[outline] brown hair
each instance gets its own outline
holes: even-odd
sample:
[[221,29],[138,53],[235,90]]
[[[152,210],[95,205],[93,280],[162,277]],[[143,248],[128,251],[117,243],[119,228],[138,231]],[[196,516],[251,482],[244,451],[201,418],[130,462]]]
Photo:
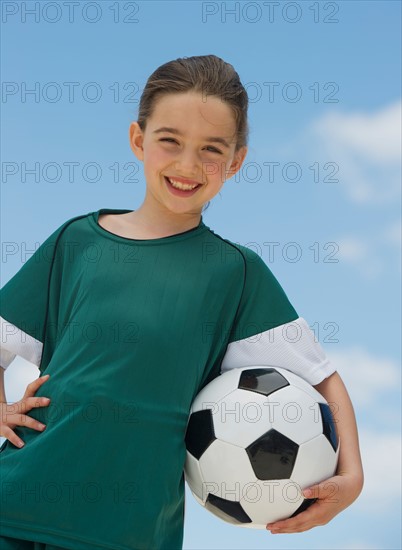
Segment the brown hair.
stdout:
[[209,95],[218,97],[232,108],[236,123],[236,151],[247,145],[249,130],[247,117],[248,101],[247,93],[241,82],[238,74],[232,65],[213,55],[205,55],[179,58],[166,63],[157,68],[148,79],[140,99],[138,119],[137,121],[141,129],[145,130],[147,120],[152,114],[157,97],[171,93],[181,93],[191,91],[199,92],[205,97]]

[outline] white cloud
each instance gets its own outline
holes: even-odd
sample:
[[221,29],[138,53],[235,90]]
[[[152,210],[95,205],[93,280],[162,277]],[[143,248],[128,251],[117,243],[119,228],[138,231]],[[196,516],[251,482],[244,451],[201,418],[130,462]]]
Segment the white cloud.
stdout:
[[359,271],[362,276],[367,279],[378,279],[381,275],[392,272],[401,274],[401,232],[402,234],[401,220],[394,220],[380,230],[373,232],[368,236],[363,237],[352,234],[341,236],[335,239],[339,247],[338,255],[341,262],[349,264]]
[[372,241],[367,240],[357,236],[349,235],[336,240],[340,250],[338,252],[340,261],[353,265],[365,278],[372,279],[376,279],[384,272],[384,263],[376,253],[375,248]]
[[[351,216],[349,224],[354,223],[363,228],[361,232],[341,235],[334,239],[340,246],[339,254],[342,261],[357,271],[366,280],[377,280],[382,276],[401,274],[401,238],[402,230],[400,218],[385,221],[372,215],[364,220],[358,207],[365,205],[384,206],[393,208],[398,206],[401,190],[401,102],[397,101],[372,113],[351,112],[345,113],[331,110],[313,121],[298,135],[291,136],[283,143],[277,145],[275,153],[288,159],[306,158],[311,165],[313,161],[323,164],[330,161],[339,165],[339,171],[336,176],[340,183],[333,183],[333,190],[337,189],[347,198],[356,203],[356,223]],[[338,219],[342,224],[342,215]]]
[[[378,516],[382,514],[388,514],[391,506],[391,501],[399,502],[401,494],[401,473],[400,469],[401,459],[401,439],[399,433],[381,433],[377,431],[361,429],[359,431],[359,439],[365,478],[363,490],[355,504],[357,510],[365,511],[370,510],[374,512]],[[397,503],[393,506],[399,506]]]
[[401,129],[401,102],[397,101],[373,113],[356,113],[328,112],[311,124],[309,131],[318,142],[313,145],[319,148],[330,160],[337,163],[340,169],[338,176],[342,187],[349,198],[355,202],[362,203],[380,203],[394,201],[400,193]]
[[358,407],[373,407],[376,402],[384,399],[384,393],[391,391],[400,386],[400,370],[397,362],[389,358],[383,357],[375,357],[361,347],[353,347],[342,351],[332,352],[326,352],[328,357],[336,368],[340,375],[344,381],[354,405]]
[[369,248],[368,243],[361,239],[351,236],[342,239],[338,239],[337,243],[340,245],[340,250],[339,252],[343,259],[355,263],[360,263],[361,261],[366,259],[369,253]]
[[369,157],[380,163],[399,161],[401,157],[401,137],[400,132],[401,110],[401,102],[397,101],[370,115],[366,113],[345,114],[334,112],[327,114],[315,124],[318,131],[327,129],[330,133],[327,138],[341,144],[358,153],[363,157]]
[[[400,433],[396,431],[399,417],[398,402],[398,389],[401,383],[400,369],[398,363],[392,359],[386,357],[374,356],[362,347],[354,347],[340,351],[327,353],[328,357],[337,369],[344,382],[354,407],[356,414],[368,422],[359,422],[359,440],[365,478],[363,491],[353,506],[357,511],[375,516],[386,515],[391,508],[398,507],[401,490],[401,442]],[[373,427],[369,420],[374,416],[379,429]],[[391,420],[386,416],[391,412]]]
[[[400,471],[401,455],[401,439],[394,422],[387,422],[382,415],[385,409],[393,411],[392,418],[397,421],[400,412],[396,410],[398,398],[392,399],[400,386],[400,370],[397,362],[389,358],[373,356],[362,347],[353,347],[342,351],[327,353],[328,357],[336,368],[345,384],[357,415],[364,419],[368,416],[367,422],[359,422],[359,440],[365,478],[363,490],[357,501],[353,505],[354,509],[363,513],[378,516],[382,514],[386,515],[392,507],[398,506],[401,489],[401,475]],[[376,424],[381,427],[375,430],[370,423],[370,415],[376,415]],[[344,546],[344,548],[367,548],[364,546]]]
[[[399,415],[397,391],[400,386],[400,370],[397,362],[389,358],[373,356],[360,346],[327,354],[342,378],[349,394],[356,413],[363,421],[358,423],[360,447],[365,478],[363,491],[353,506],[356,511],[375,516],[386,515],[390,509],[398,506],[401,489],[401,475],[400,471],[401,455],[401,441],[400,434],[396,432]],[[369,422],[372,417],[376,418],[376,425],[380,428],[375,430]],[[356,548],[365,548],[365,546],[356,546]]]

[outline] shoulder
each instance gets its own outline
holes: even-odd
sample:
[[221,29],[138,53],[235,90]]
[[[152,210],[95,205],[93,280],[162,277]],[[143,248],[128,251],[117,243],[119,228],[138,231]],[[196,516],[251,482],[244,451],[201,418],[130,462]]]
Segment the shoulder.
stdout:
[[252,289],[263,282],[265,284],[276,285],[277,282],[275,276],[263,259],[254,249],[224,237],[218,234],[214,231],[210,230],[212,237],[208,237],[205,247],[204,255],[206,260],[211,261],[215,260],[221,264],[227,269],[230,268],[236,275],[242,279],[244,284]]
[[58,242],[67,238],[69,239],[74,238],[75,240],[78,239],[84,235],[85,231],[88,231],[88,225],[87,221],[89,216],[93,215],[93,211],[88,213],[73,216],[69,218],[64,221],[53,230],[42,245],[42,246],[49,245],[53,245],[57,247]]
[[220,235],[210,228],[209,229],[208,233],[216,247],[220,247],[235,256],[237,256],[242,259],[244,263],[260,261],[261,259],[255,251],[250,248],[243,245],[239,243],[224,237]]
[[236,257],[244,266],[246,268],[253,266],[257,269],[268,269],[268,267],[264,261],[261,257],[256,251],[251,248],[241,244],[235,241],[223,237],[210,229],[211,234],[215,237],[215,242],[227,252],[225,253]]
[[82,227],[86,227],[88,218],[94,214],[94,212],[90,212],[83,214],[79,214],[69,218],[62,223],[57,229],[56,231],[63,232],[69,228],[75,229],[79,229]]

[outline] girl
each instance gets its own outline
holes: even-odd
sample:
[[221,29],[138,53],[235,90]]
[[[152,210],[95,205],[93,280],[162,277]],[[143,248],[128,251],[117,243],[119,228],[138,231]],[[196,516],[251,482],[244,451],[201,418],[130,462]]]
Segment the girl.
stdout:
[[[1,435],[7,438],[1,449],[2,490],[1,530],[4,548],[120,549],[181,549],[183,541],[185,434],[190,406],[200,389],[227,368],[256,365],[274,365],[292,370],[314,385],[327,401],[337,404],[335,418],[341,445],[337,475],[305,491],[306,497],[319,499],[300,515],[266,526],[273,533],[297,533],[326,523],[355,500],[362,489],[363,475],[353,408],[340,376],[329,362],[305,320],[299,316],[271,271],[255,252],[218,235],[203,222],[202,209],[219,192],[225,181],[238,172],[247,153],[247,94],[232,66],[214,55],[181,58],[162,65],[148,79],[140,101],[138,121],[131,124],[129,134],[131,149],[144,166],[147,194],[137,210],[104,209],[72,217],[57,228],[1,291],[2,352],[2,374],[17,354],[37,365],[43,376],[29,384],[21,401],[8,405],[4,394],[1,400]],[[297,327],[300,338],[292,343],[283,337],[288,324]]]

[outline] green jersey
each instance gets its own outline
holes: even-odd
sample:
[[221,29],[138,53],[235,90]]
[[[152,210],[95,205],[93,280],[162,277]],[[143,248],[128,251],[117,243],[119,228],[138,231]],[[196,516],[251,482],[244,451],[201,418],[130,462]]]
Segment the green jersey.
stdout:
[[305,320],[299,316],[270,269],[253,250],[220,237],[201,220],[197,227],[168,237],[144,240],[126,238],[112,233],[97,223],[101,213],[122,214],[131,210],[103,209],[71,218],[56,229],[0,291],[2,332],[0,364],[5,370],[18,354],[38,367],[41,374],[51,375],[35,394],[51,398],[51,405],[32,409],[28,414],[46,425],[44,432],[18,425],[14,430],[26,443],[19,449],[6,439],[0,449],[1,493],[1,534],[73,549],[101,550],[182,549],[185,504],[184,493],[185,433],[191,404],[200,389],[226,369],[256,365],[286,367],[315,385],[335,371]]

